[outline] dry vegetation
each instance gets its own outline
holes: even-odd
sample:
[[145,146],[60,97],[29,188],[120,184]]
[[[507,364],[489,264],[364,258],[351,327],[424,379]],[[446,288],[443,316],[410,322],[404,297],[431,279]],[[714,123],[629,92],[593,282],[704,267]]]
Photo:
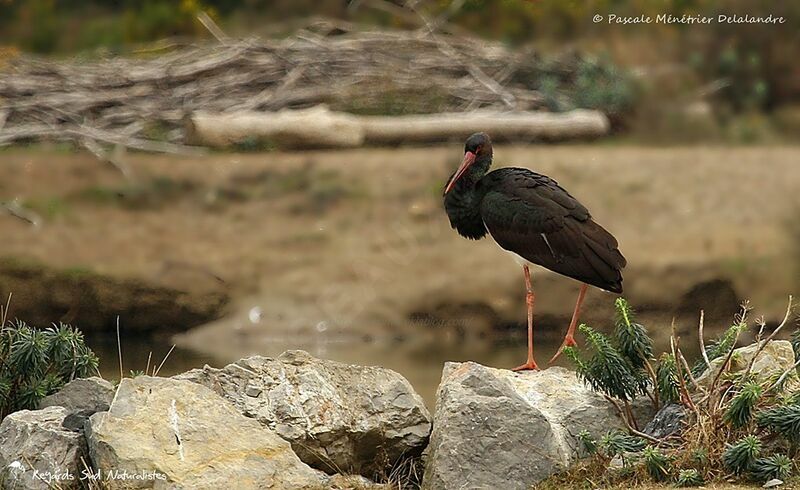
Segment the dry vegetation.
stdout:
[[101,61],[74,60],[57,62],[25,56],[14,58],[0,79],[0,97],[5,101],[0,111],[0,146],[31,140],[67,140],[82,146],[104,159],[119,161],[112,150],[116,146],[156,152],[198,153],[198,149],[185,146],[184,121],[195,111],[230,113],[252,110],[271,111],[330,103],[335,109],[364,114],[396,114],[470,111],[478,108],[514,110],[565,110],[577,107],[599,108],[614,112],[624,110],[629,102],[627,76],[609,65],[575,55],[545,60],[531,52],[512,51],[497,43],[414,32],[318,33],[306,29],[291,37],[273,41],[249,40],[153,51],[150,56],[105,59]]
[[[747,356],[734,352],[740,337],[750,326],[747,316],[751,309],[746,302],[730,328],[707,346],[704,341],[704,321],[701,313],[698,329],[702,356],[691,368],[682,351],[679,337],[673,332],[670,342],[671,349],[656,359],[646,328],[635,321],[631,309],[623,299],[617,299],[616,327],[613,336],[607,337],[584,325],[579,329],[586,335],[590,356],[571,347],[564,351],[575,362],[578,375],[618,408],[628,428],[628,434],[613,430],[597,440],[584,430],[579,436],[592,458],[542,484],[541,489],[561,485],[573,488],[587,488],[654,483],[673,483],[680,487],[704,486],[708,482],[764,483],[773,479],[798,483],[797,464],[800,448],[800,384],[798,380],[800,352],[795,345],[794,364],[787,367],[770,364],[771,371],[761,372],[756,367],[760,355],[784,328],[792,329],[796,318],[791,295],[783,321],[768,334],[763,319],[755,320],[756,340]],[[677,431],[663,435],[638,429],[629,405],[638,396],[648,396],[655,407],[673,404],[682,408],[683,416]]]

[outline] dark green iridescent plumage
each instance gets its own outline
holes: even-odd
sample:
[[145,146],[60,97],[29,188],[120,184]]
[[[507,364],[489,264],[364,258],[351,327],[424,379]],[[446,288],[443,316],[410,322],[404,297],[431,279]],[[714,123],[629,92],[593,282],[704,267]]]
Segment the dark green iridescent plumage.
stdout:
[[478,132],[467,140],[464,151],[476,153],[475,161],[444,197],[444,206],[453,228],[466,238],[481,239],[488,232],[501,247],[518,255],[528,261],[558,273],[612,292],[622,293],[622,270],[627,262],[619,251],[617,240],[593,220],[588,210],[550,177],[522,168],[504,168],[488,172],[492,162],[492,148],[488,136]]

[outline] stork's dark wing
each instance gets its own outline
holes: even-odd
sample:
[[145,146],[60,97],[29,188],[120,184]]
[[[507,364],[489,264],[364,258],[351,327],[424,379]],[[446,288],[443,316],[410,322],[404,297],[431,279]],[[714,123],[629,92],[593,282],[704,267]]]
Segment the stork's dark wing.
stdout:
[[487,229],[498,244],[505,249],[513,252],[529,261],[561,274],[606,290],[622,293],[622,279],[621,270],[626,266],[626,260],[618,249],[618,242],[611,234],[593,221],[587,209],[549,177],[519,168],[503,168],[487,174],[481,181],[482,192],[481,215]]

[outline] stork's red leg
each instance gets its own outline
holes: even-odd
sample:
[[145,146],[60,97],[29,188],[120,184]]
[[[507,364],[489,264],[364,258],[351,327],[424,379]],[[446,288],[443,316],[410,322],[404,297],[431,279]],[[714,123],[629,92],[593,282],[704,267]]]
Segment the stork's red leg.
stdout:
[[515,371],[526,370],[537,370],[539,369],[534,359],[533,352],[533,319],[534,293],[532,288],[530,271],[528,266],[524,265],[524,271],[526,287],[527,320],[528,324],[528,350],[526,363],[512,369]]
[[549,363],[553,363],[560,355],[566,346],[576,346],[577,344],[574,339],[574,333],[578,320],[581,306],[584,300],[588,285],[583,283],[580,289],[578,297],[570,324],[567,333],[561,346]]

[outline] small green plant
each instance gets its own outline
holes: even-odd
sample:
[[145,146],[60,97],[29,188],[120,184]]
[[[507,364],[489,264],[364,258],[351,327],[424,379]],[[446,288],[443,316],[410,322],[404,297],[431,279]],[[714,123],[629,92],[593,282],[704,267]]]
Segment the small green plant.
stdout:
[[595,454],[597,451],[597,442],[591,435],[587,430],[583,430],[578,434],[578,438],[581,442],[584,448],[588,454]]
[[575,362],[578,376],[587,382],[594,390],[624,401],[629,401],[635,398],[641,391],[640,382],[633,372],[633,366],[612,344],[606,336],[596,331],[587,325],[581,324],[578,329],[586,336],[589,346],[593,351],[593,355],[587,360],[583,360],[574,348],[565,348],[563,352]]
[[678,377],[678,372],[675,357],[670,353],[663,353],[660,359],[656,372],[656,385],[660,399],[665,403],[676,402],[680,401],[680,381]]
[[739,440],[735,443],[727,446],[722,456],[724,465],[728,471],[738,475],[749,471],[753,463],[760,453],[762,446],[761,441],[753,435],[748,435]]
[[695,487],[702,486],[706,483],[703,477],[696,469],[686,469],[680,471],[676,484],[679,487]]
[[699,468],[706,468],[709,464],[709,457],[708,450],[704,448],[700,448],[693,451],[690,456],[690,460],[693,465]]
[[753,478],[758,481],[764,482],[775,478],[785,480],[791,476],[793,464],[791,459],[782,454],[776,454],[770,457],[756,459],[751,466],[750,473]]
[[612,339],[584,324],[579,326],[579,331],[585,335],[593,355],[586,360],[573,348],[565,348],[564,353],[575,363],[578,376],[584,380],[595,390],[622,401],[626,404],[640,394],[647,394],[647,389],[651,382],[648,372],[653,373],[649,363],[652,356],[652,341],[643,326],[633,321],[633,311],[622,297],[615,302],[616,316],[616,328]]
[[98,374],[98,357],[86,346],[82,332],[69,325],[61,324],[42,329],[32,327],[21,321],[0,325],[0,419],[17,410],[36,408],[41,398],[58,390],[67,382],[73,379]]
[[643,451],[645,469],[652,479],[657,482],[661,482],[669,480],[671,475],[671,463],[668,457],[661,453],[659,449],[649,444]]
[[778,406],[762,411],[756,415],[756,420],[759,427],[766,428],[780,435],[795,446],[800,445],[800,402],[800,398],[796,394],[792,398],[792,403],[785,405]]
[[646,444],[644,440],[638,437],[630,435],[618,430],[609,431],[609,432],[601,438],[598,444],[598,448],[602,451],[603,454],[609,457],[642,451]]
[[616,299],[615,304],[616,316],[614,338],[621,354],[630,361],[633,366],[638,369],[644,368],[645,364],[653,357],[653,343],[644,326],[634,321],[634,312],[626,300],[620,297]]
[[754,408],[762,393],[762,387],[757,383],[753,382],[749,382],[744,384],[740,391],[733,398],[730,405],[724,415],[724,420],[737,428],[745,426],[751,420]]

